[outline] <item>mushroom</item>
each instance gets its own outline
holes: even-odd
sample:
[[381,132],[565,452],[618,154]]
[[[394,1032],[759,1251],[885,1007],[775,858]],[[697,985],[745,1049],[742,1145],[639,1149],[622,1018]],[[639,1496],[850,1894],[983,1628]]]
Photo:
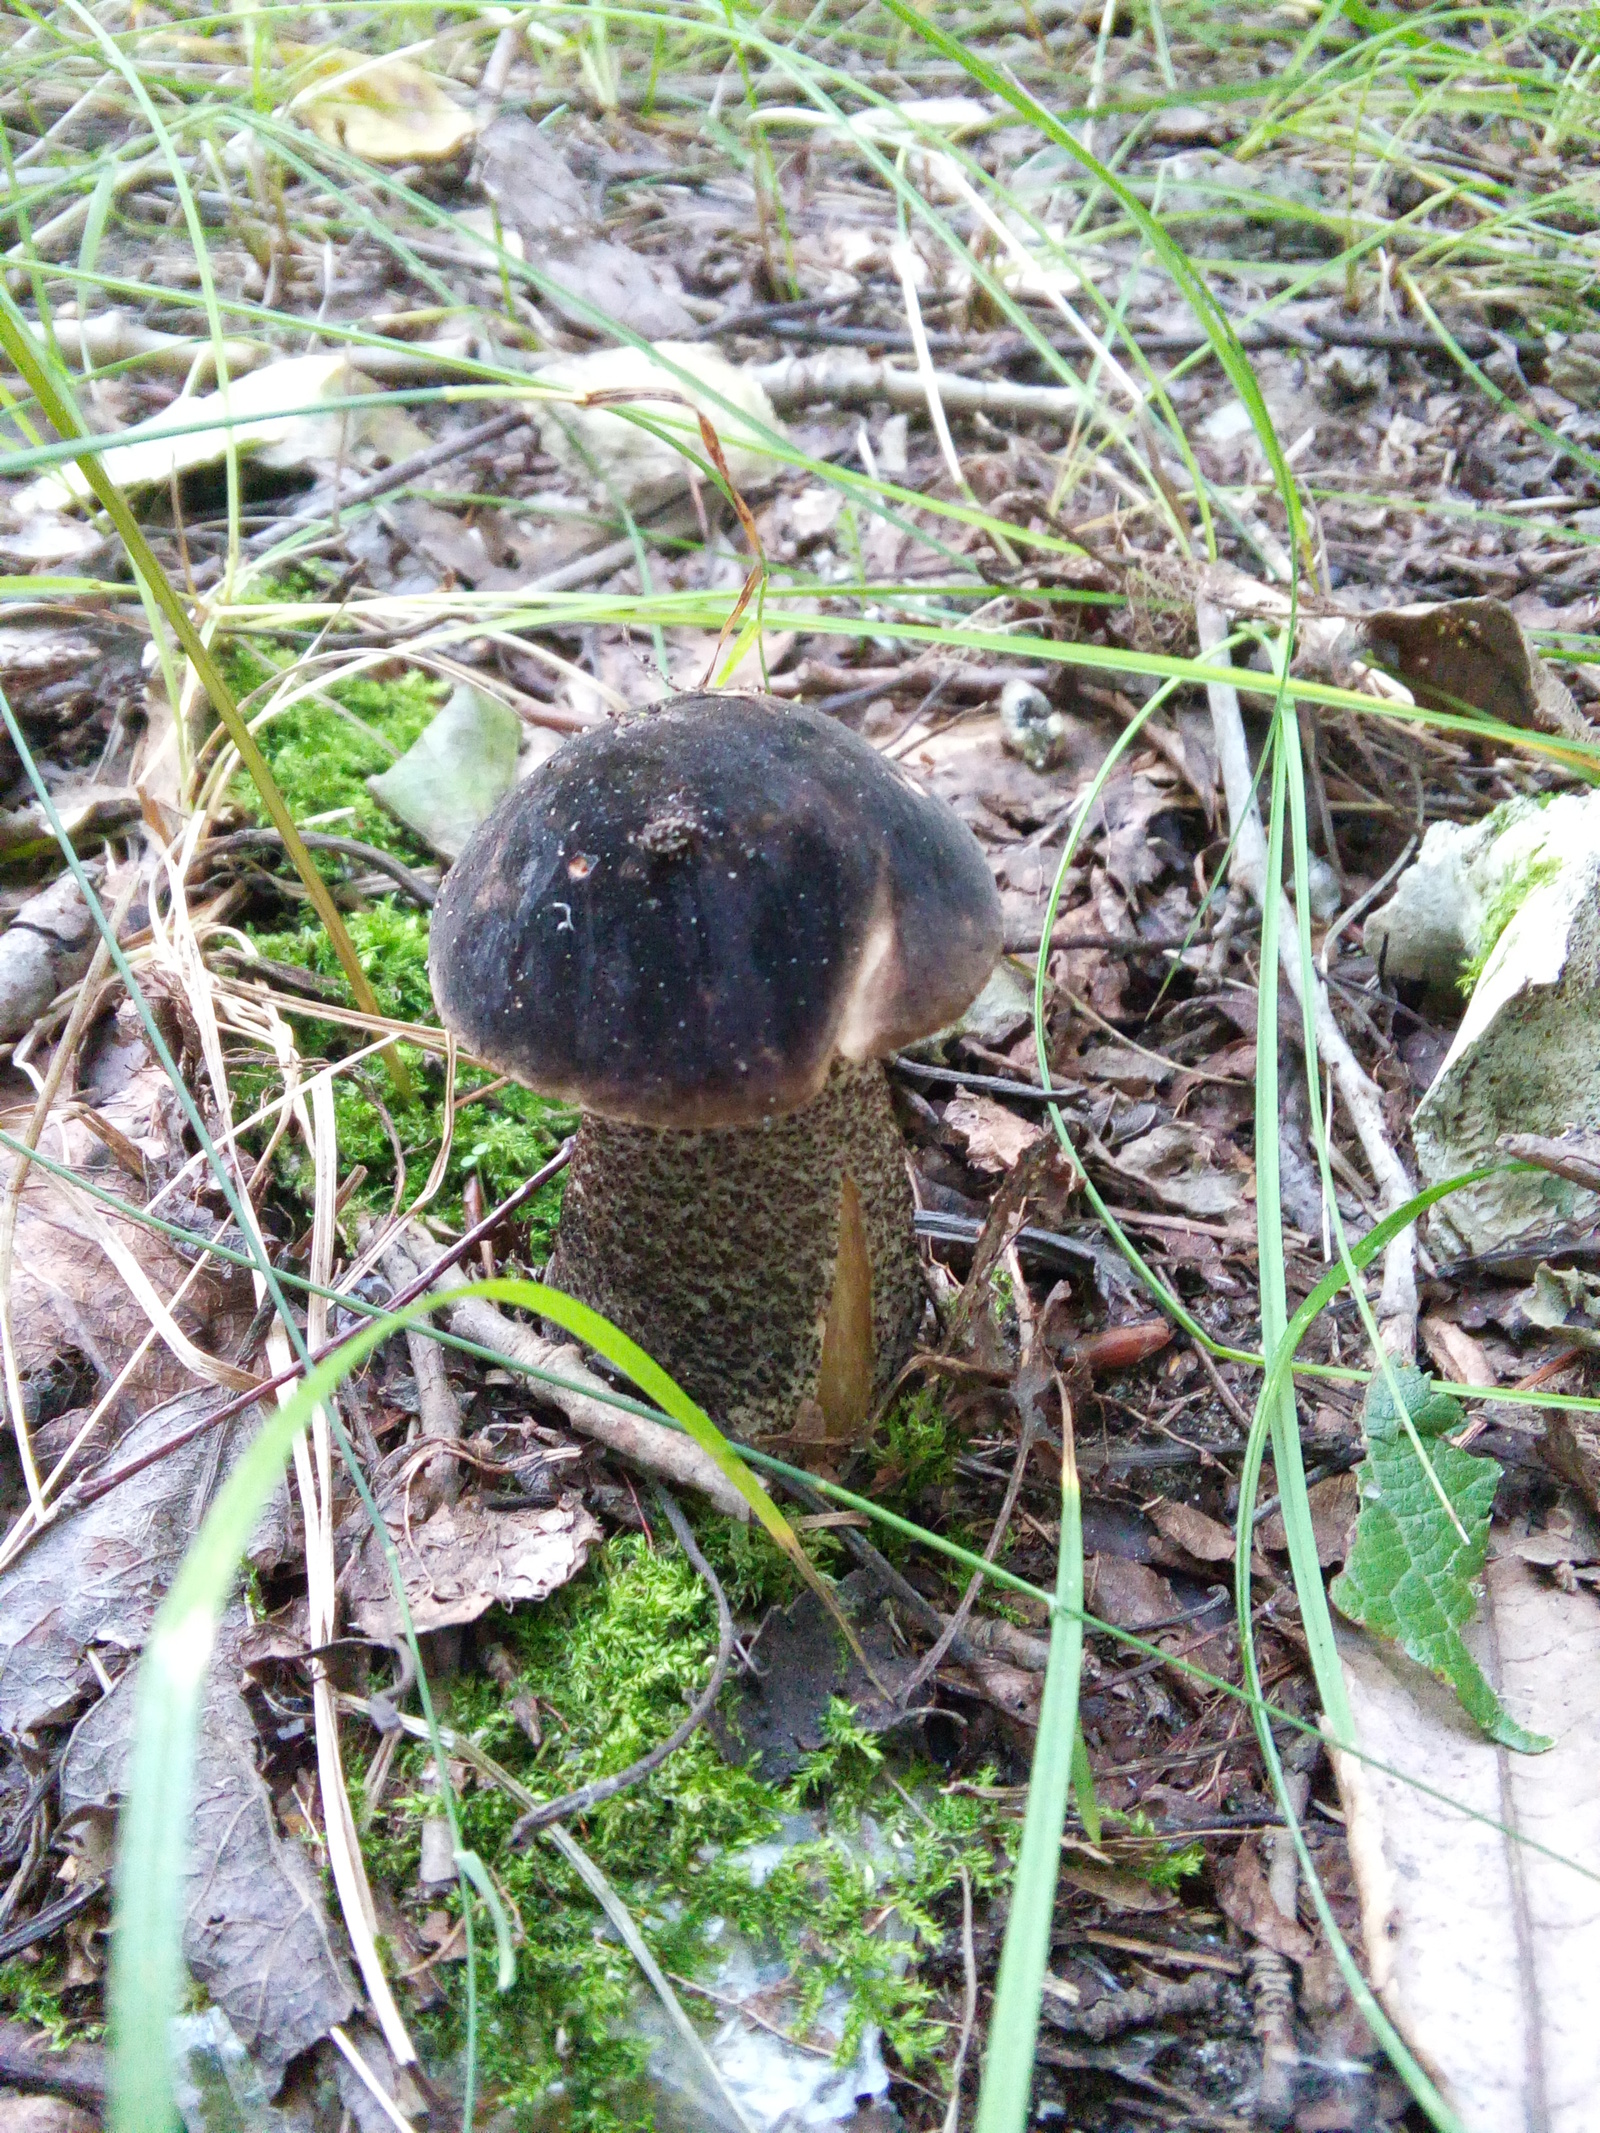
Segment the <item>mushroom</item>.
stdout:
[[925,1307],[907,1170],[882,1057],[956,1019],[980,989],[1001,950],[1000,903],[983,853],[966,825],[861,739],[824,715],[762,698],[692,695],[564,743],[480,824],[447,877],[433,916],[429,975],[443,1020],[479,1058],[582,1111],[549,1280],[620,1325],[725,1426],[745,1436],[848,1437],[909,1356]]

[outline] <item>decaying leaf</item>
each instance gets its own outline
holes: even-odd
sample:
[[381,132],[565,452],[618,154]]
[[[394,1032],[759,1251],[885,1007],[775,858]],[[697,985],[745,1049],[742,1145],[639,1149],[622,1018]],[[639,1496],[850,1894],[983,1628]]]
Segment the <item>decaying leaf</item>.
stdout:
[[1536,1268],[1532,1285],[1518,1296],[1515,1303],[1520,1314],[1531,1326],[1561,1333],[1575,1345],[1600,1351],[1600,1277],[1576,1267],[1558,1268],[1543,1262]]
[[1233,1562],[1235,1551],[1235,1536],[1229,1528],[1189,1504],[1162,1500],[1149,1505],[1146,1514],[1163,1538],[1195,1560],[1216,1563]]
[[[195,1979],[226,2014],[276,2091],[288,2061],[327,2034],[356,2004],[353,1986],[335,1946],[317,1876],[299,1849],[279,1836],[269,1794],[257,1771],[255,1726],[239,1690],[238,1636],[246,1621],[242,1607],[235,1607],[220,1629],[197,1735],[193,1814],[186,1882],[185,1959]],[[134,1728],[134,1671],[131,1667],[75,1728],[59,1780],[63,1818],[112,1805],[123,1793]]]
[[1357,656],[1398,677],[1424,707],[1459,712],[1463,705],[1507,724],[1592,739],[1593,727],[1579,712],[1569,691],[1532,648],[1514,614],[1499,600],[1478,598],[1376,612],[1364,618],[1358,632]]
[[1503,1696],[1556,1741],[1544,1757],[1507,1756],[1466,1720],[1449,1691],[1390,1647],[1345,1630],[1339,1642],[1360,1750],[1372,1761],[1335,1753],[1372,1983],[1397,2026],[1443,2087],[1468,2133],[1526,2133],[1530,2099],[1539,2098],[1539,2124],[1556,2133],[1586,2133],[1594,2114],[1594,2041],[1600,2026],[1600,1616],[1590,1593],[1566,1593],[1512,1556],[1488,1563],[1483,1621],[1468,1632]]
[[1245,1204],[1244,1175],[1219,1166],[1212,1136],[1182,1121],[1171,1121],[1127,1143],[1105,1159],[1116,1170],[1140,1182],[1160,1203],[1201,1219],[1232,1216]]
[[[249,1412],[190,1438],[87,1506],[50,1527],[0,1578],[0,1732],[16,1740],[68,1718],[97,1685],[87,1652],[94,1646],[122,1653],[138,1649],[219,1483],[258,1424]],[[182,1435],[222,1401],[210,1391],[173,1400],[149,1412],[124,1436],[114,1455],[117,1465],[129,1465]]]
[[1170,1582],[1149,1566],[1103,1552],[1085,1558],[1085,1608],[1115,1626],[1139,1633],[1160,1624],[1171,1623],[1183,1613]]
[[[279,471],[341,461],[367,432],[368,410],[323,405],[376,389],[342,354],[326,352],[276,361],[230,383],[227,391],[177,399],[151,420],[133,425],[99,455],[107,477],[123,489],[162,488],[184,472],[223,460],[231,431],[241,455]],[[12,497],[11,508],[19,517],[35,510],[59,510],[90,499],[91,488],[76,464],[67,461]]]
[[1452,1510],[1446,1511],[1392,1402],[1385,1374],[1374,1374],[1363,1413],[1369,1457],[1357,1471],[1362,1507],[1344,1571],[1333,1583],[1330,1596],[1346,1618],[1391,1641],[1453,1688],[1463,1707],[1491,1739],[1527,1753],[1549,1748],[1550,1742],[1510,1717],[1461,1633],[1477,1611],[1474,1584],[1484,1566],[1490,1514],[1501,1471],[1497,1462],[1456,1449],[1443,1436],[1463,1420],[1459,1403],[1435,1390],[1431,1380],[1409,1366],[1394,1368],[1414,1429]]
[[[601,1527],[574,1496],[549,1509],[495,1511],[468,1497],[440,1507],[423,1524],[393,1534],[415,1629],[424,1632],[473,1621],[492,1607],[543,1599],[584,1568],[590,1548],[603,1538]],[[369,1539],[348,1589],[351,1619],[364,1635],[382,1642],[397,1642],[403,1631],[383,1552]]]
[[583,184],[548,131],[521,112],[498,115],[483,133],[474,167],[478,184],[492,202],[502,240],[518,246],[549,284],[539,292],[563,317],[591,327],[596,311],[652,341],[691,331],[695,321],[685,302],[677,271],[670,261],[642,253],[607,236],[597,205],[599,194]]
[[1064,1882],[1098,1898],[1114,1910],[1151,1914],[1177,1909],[1178,1899],[1172,1891],[1158,1887],[1131,1870],[1110,1864],[1069,1855],[1063,1861],[1061,1877]]
[[1311,1935],[1297,1921],[1283,1916],[1273,1896],[1257,1839],[1246,1836],[1233,1860],[1217,1870],[1215,1878],[1218,1904],[1228,1918],[1255,1941],[1298,1963],[1310,1957],[1314,1945]]
[[311,85],[299,91],[288,109],[323,142],[374,163],[386,165],[449,162],[473,137],[477,129],[472,114],[455,103],[439,82],[413,61],[393,55],[371,56],[333,46],[320,50],[310,62]]
[[[703,344],[661,340],[647,353],[626,345],[562,359],[541,369],[540,380],[574,395],[571,403],[544,401],[535,412],[542,445],[570,477],[587,487],[597,485],[637,507],[662,503],[687,490],[694,467],[685,451],[704,463],[706,455],[698,417],[703,415],[717,434],[731,479],[741,488],[774,476],[779,464],[761,433],[782,434],[766,390],[747,372]],[[632,421],[619,407],[646,419]]]
[[1040,1139],[1042,1129],[990,1097],[961,1092],[945,1107],[944,1124],[964,1143],[967,1159],[975,1169],[994,1174],[1008,1172],[1027,1149]]
[[[151,1318],[114,1263],[120,1258],[164,1304],[184,1292],[168,1313],[169,1328],[191,1352],[184,1361],[167,1339],[158,1338],[134,1366],[107,1428],[121,1430],[127,1415],[191,1388],[194,1346],[222,1360],[232,1353],[254,1310],[247,1283],[218,1267],[200,1273],[163,1237],[88,1200],[39,1168],[31,1168],[21,1194],[12,1268],[11,1307],[20,1373],[47,1418],[41,1435],[58,1440],[72,1413],[100,1397],[151,1332]],[[141,1030],[125,1048],[111,1043],[63,1123],[74,1166],[99,1187],[134,1203],[175,1166],[182,1130],[172,1090],[146,1049]],[[183,1201],[167,1206],[179,1218],[210,1219]]]
[[[1360,1508],[1360,1494],[1357,1478],[1352,1472],[1330,1476],[1313,1484],[1307,1493],[1319,1564],[1325,1569],[1346,1559]],[[1287,1534],[1281,1514],[1274,1513],[1263,1521],[1258,1535],[1259,1545],[1271,1553],[1287,1550]]]
[[498,699],[462,682],[411,747],[388,770],[367,779],[367,787],[386,809],[446,859],[457,857],[472,831],[515,782],[521,726],[515,714]]

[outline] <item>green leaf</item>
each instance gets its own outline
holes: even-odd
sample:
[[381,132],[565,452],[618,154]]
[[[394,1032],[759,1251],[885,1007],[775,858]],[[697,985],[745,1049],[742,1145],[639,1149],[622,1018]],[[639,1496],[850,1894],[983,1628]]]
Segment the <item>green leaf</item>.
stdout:
[[[1491,1739],[1522,1752],[1543,1752],[1552,1740],[1523,1729],[1508,1715],[1459,1634],[1477,1610],[1474,1583],[1484,1568],[1490,1515],[1501,1469],[1494,1460],[1465,1452],[1442,1440],[1463,1419],[1460,1405],[1414,1368],[1396,1365],[1394,1372],[1411,1424],[1396,1409],[1385,1375],[1374,1376],[1363,1411],[1369,1457],[1358,1470],[1361,1504],[1355,1537],[1344,1571],[1331,1586],[1332,1601],[1349,1620],[1390,1641],[1452,1688],[1463,1707]],[[1422,1439],[1432,1475],[1417,1454]],[[1439,1499],[1442,1489],[1460,1529]]]

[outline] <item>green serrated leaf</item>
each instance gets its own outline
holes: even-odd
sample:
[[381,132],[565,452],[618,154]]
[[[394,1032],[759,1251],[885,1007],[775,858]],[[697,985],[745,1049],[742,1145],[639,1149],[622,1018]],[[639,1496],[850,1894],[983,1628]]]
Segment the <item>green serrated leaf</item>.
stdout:
[[[1373,1377],[1363,1414],[1369,1457],[1358,1470],[1361,1504],[1355,1536],[1343,1573],[1332,1582],[1331,1598],[1345,1618],[1394,1643],[1453,1689],[1463,1707],[1491,1739],[1522,1752],[1541,1752],[1553,1745],[1549,1738],[1529,1732],[1511,1719],[1459,1635],[1477,1609],[1474,1583],[1484,1568],[1490,1515],[1501,1472],[1495,1460],[1465,1452],[1441,1440],[1462,1418],[1462,1408],[1419,1370],[1397,1365],[1393,1371],[1410,1419],[1397,1412],[1385,1373]],[[1421,1440],[1433,1479],[1425,1468],[1414,1439]],[[1441,1488],[1460,1530],[1440,1501]]]

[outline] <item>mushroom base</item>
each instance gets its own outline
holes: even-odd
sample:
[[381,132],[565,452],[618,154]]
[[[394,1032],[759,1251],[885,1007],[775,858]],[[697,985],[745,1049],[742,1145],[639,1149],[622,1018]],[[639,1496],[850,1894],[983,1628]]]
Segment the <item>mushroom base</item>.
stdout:
[[841,1194],[847,1172],[857,1191],[871,1276],[874,1398],[881,1397],[912,1351],[925,1303],[904,1150],[882,1067],[836,1064],[820,1096],[795,1113],[753,1127],[674,1131],[585,1117],[576,1138],[549,1281],[607,1316],[642,1346],[723,1426],[740,1437],[822,1434],[814,1403],[839,1249]]

